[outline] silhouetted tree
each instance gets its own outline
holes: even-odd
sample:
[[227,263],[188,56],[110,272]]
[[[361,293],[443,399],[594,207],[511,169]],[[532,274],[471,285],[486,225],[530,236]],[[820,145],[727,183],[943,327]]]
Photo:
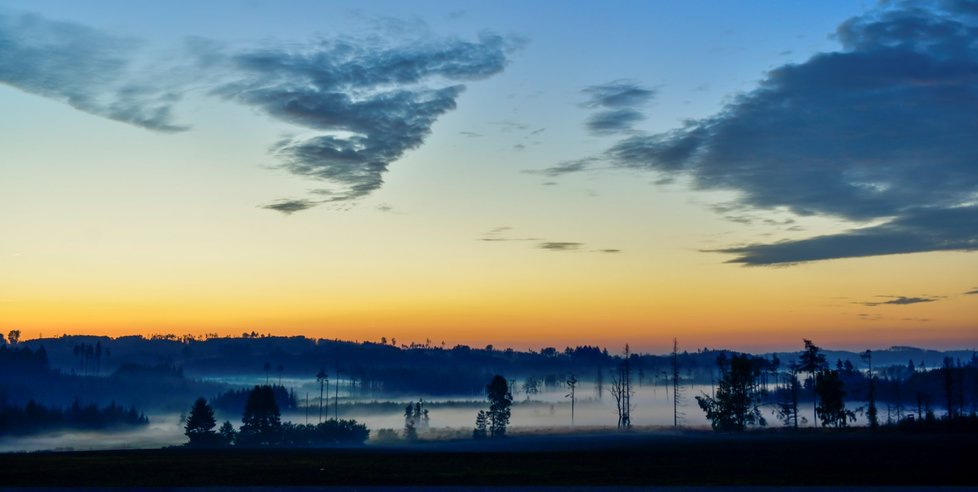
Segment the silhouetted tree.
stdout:
[[609,389],[612,396],[615,401],[618,418],[618,429],[627,429],[631,427],[630,413],[632,409],[631,398],[633,395],[630,382],[630,353],[628,345],[626,345],[624,358],[622,362],[618,367],[615,374],[612,378],[612,383]]
[[478,439],[484,439],[488,437],[487,427],[488,427],[487,421],[488,419],[485,411],[480,410],[477,415],[476,419],[475,428],[473,431],[473,438]]
[[861,356],[862,359],[867,362],[868,366],[869,387],[868,396],[867,418],[871,429],[877,429],[879,425],[878,412],[876,404],[875,387],[875,376],[873,372],[872,359],[872,350],[866,350]]
[[845,394],[843,382],[840,377],[838,370],[823,370],[816,374],[815,391],[818,397],[817,414],[823,426],[845,427],[848,421],[855,421],[855,414],[845,408],[844,399]]
[[421,404],[419,400],[417,404],[409,402],[405,407],[404,416],[405,420],[404,433],[404,438],[408,440],[417,440],[417,429],[421,414]]
[[11,330],[8,334],[7,338],[8,338],[10,345],[18,345],[21,335],[21,330]]
[[226,420],[218,430],[218,434],[220,438],[222,444],[226,446],[230,446],[235,443],[236,435],[237,434],[231,422]]
[[200,447],[213,446],[218,443],[217,435],[213,429],[216,427],[216,423],[213,410],[204,398],[198,398],[195,402],[186,421],[185,430],[185,434],[189,440],[188,444],[191,446]]
[[270,385],[254,386],[247,400],[237,440],[238,444],[251,446],[258,445],[275,445],[281,440],[281,431],[280,412],[275,400],[274,393]]
[[328,382],[328,376],[322,368],[316,375],[317,381],[320,385],[319,412],[319,422],[322,423],[323,417],[323,401],[324,387]]
[[[804,348],[799,357],[799,370],[809,373],[809,381],[814,389],[816,375],[825,368],[827,367],[827,363],[825,355],[820,352],[821,348],[817,346],[810,340],[804,339]],[[814,396],[813,405],[813,409],[815,421],[813,423],[817,426],[818,412],[818,395],[816,390]]]
[[487,399],[489,400],[490,406],[487,416],[489,427],[489,432],[492,437],[497,438],[504,437],[508,426],[511,413],[510,407],[513,399],[509,389],[509,386],[505,378],[497,374],[486,387]]
[[790,372],[785,373],[784,378],[784,382],[780,392],[779,390],[780,399],[777,404],[776,413],[785,426],[791,426],[797,429],[799,417],[798,406],[798,401],[800,389],[800,384],[797,377],[799,371],[797,363],[790,366]]
[[671,355],[671,370],[672,368],[671,378],[673,390],[673,403],[674,427],[678,427],[678,409],[680,401],[680,378],[679,369],[678,346],[678,341],[674,337],[673,344],[673,349]]
[[404,431],[404,438],[410,441],[414,441],[418,439],[417,429],[416,428],[413,420],[406,420]]
[[756,380],[760,373],[759,367],[749,355],[734,354],[727,364],[726,358],[718,358],[721,374],[714,398],[705,394],[696,397],[697,403],[704,411],[714,430],[723,431],[744,431],[747,425],[767,425],[759,409],[759,395],[756,388]]
[[575,403],[576,397],[575,392],[576,390],[577,380],[573,373],[572,373],[567,376],[566,383],[570,390],[570,392],[564,397],[569,397],[571,400],[571,425],[573,426],[575,423]]
[[940,371],[943,378],[944,387],[944,391],[946,399],[946,408],[948,420],[957,417],[957,412],[955,398],[955,372],[954,362],[951,357],[944,357]]

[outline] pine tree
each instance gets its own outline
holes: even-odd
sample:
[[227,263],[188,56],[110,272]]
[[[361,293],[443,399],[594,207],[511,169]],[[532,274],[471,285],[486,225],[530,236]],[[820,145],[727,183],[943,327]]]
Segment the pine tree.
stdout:
[[222,443],[226,446],[230,446],[234,444],[236,435],[237,434],[231,422],[226,420],[219,429],[218,434],[220,436]]
[[475,428],[473,432],[473,438],[478,439],[484,439],[488,437],[487,426],[487,416],[485,411],[480,410],[477,415]]
[[499,375],[495,375],[486,388],[487,392],[487,397],[490,403],[490,407],[487,416],[489,424],[489,433],[493,438],[505,436],[511,413],[510,408],[513,399],[506,379]]
[[855,414],[845,408],[844,399],[845,395],[844,384],[837,370],[822,370],[816,374],[815,389],[818,399],[817,414],[823,426],[846,427],[848,421],[855,421]]
[[280,441],[282,427],[280,419],[280,412],[271,386],[265,385],[261,386],[255,386],[249,394],[242,419],[243,424],[239,431],[237,442],[242,445],[275,445]]
[[213,410],[204,398],[198,398],[195,402],[186,421],[185,430],[185,434],[189,440],[188,445],[197,447],[206,446],[211,446],[217,443],[216,434],[214,430],[216,423]]
[[728,364],[725,359],[717,359],[722,373],[714,398],[706,395],[696,397],[699,406],[703,409],[715,430],[722,431],[744,431],[747,425],[767,425],[758,408],[760,401],[756,383],[760,370],[748,355],[733,355]]

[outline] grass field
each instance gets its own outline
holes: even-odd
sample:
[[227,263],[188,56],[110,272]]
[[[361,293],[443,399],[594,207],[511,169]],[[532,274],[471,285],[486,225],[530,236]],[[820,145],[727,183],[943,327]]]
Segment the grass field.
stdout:
[[522,436],[491,443],[468,441],[331,449],[248,449],[206,450],[176,449],[79,452],[18,453],[0,455],[0,486],[142,486],[347,485],[870,485],[978,485],[978,474],[974,470],[978,436],[971,434],[879,434],[857,431],[805,433],[755,432],[738,435],[726,435],[703,432],[627,434],[585,434],[551,437]]

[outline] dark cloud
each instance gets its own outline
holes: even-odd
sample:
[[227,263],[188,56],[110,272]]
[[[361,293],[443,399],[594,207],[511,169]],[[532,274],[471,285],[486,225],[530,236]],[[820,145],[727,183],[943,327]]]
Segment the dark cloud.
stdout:
[[295,212],[303,211],[316,206],[319,202],[302,199],[291,199],[287,200],[283,200],[270,204],[264,205],[260,208],[277,211],[289,215]]
[[622,251],[619,249],[600,249],[595,251],[601,253],[614,254],[619,253]]
[[587,120],[586,125],[588,129],[592,134],[599,135],[606,135],[624,132],[630,130],[634,124],[645,119],[644,114],[634,109],[626,108],[606,111],[601,111],[593,115]]
[[51,21],[31,14],[6,14],[0,11],[0,82],[27,92],[64,102],[82,111],[157,131],[174,132],[188,128],[173,122],[172,107],[181,97],[180,91],[171,89],[159,80],[142,72],[134,62],[141,46],[137,40],[109,36],[90,28],[70,23]]
[[882,298],[886,298],[889,300],[883,301],[878,301],[856,302],[854,304],[864,305],[862,306],[872,307],[884,305],[907,305],[934,302],[940,300],[941,297],[920,296],[916,297],[896,296],[876,296]]
[[956,250],[973,251],[978,249],[978,207],[958,207],[960,208],[908,211],[902,216],[877,226],[855,229],[846,232],[791,241],[726,248],[714,251],[738,255],[729,262],[753,265],[788,264],[837,258],[870,256],[935,251]]
[[[378,189],[390,164],[424,143],[437,117],[454,109],[465,82],[483,79],[504,70],[509,52],[517,46],[496,35],[484,34],[477,41],[419,38],[382,42],[381,37],[323,39],[304,45],[267,45],[262,49],[238,50],[198,38],[187,43],[182,66],[169,69],[140,49],[138,41],[109,36],[87,27],[50,21],[31,15],[10,16],[0,13],[0,82],[64,102],[91,113],[159,131],[179,131],[187,128],[173,123],[171,113],[183,92],[194,88],[206,95],[240,103],[296,128],[295,135],[275,143],[270,150],[290,172],[336,185],[324,200],[288,200],[264,207],[289,213],[309,208],[317,203],[343,201],[360,198]],[[411,24],[394,29],[385,21],[384,32],[419,31]]]
[[619,80],[586,88],[582,92],[588,96],[588,100],[583,104],[584,107],[599,110],[587,120],[586,125],[591,134],[598,135],[609,135],[630,132],[634,124],[645,119],[645,115],[636,108],[645,104],[654,97],[656,91],[642,87],[634,82],[623,80]]
[[583,243],[575,242],[543,242],[538,245],[538,248],[553,251],[567,251],[576,250],[580,249],[583,245]]
[[326,40],[302,49],[271,48],[237,54],[231,57],[232,66],[244,77],[216,88],[214,94],[254,107],[279,120],[322,133],[288,139],[273,146],[272,152],[284,161],[284,167],[293,173],[338,184],[342,186],[328,201],[343,201],[362,197],[380,188],[389,165],[407,151],[421,146],[437,117],[454,108],[464,86],[453,82],[482,79],[500,72],[506,64],[506,44],[500,36],[483,35],[478,42],[448,40],[392,46],[361,40]]
[[644,87],[633,81],[625,80],[618,80],[607,83],[591,86],[581,90],[588,98],[584,105],[590,108],[608,108],[612,109],[631,108],[645,104],[655,96],[655,91]]
[[630,136],[614,145],[605,156],[617,166],[688,176],[696,189],[739,191],[738,205],[758,210],[785,209],[797,215],[820,215],[879,225],[796,241],[752,245],[724,250],[739,255],[733,262],[759,265],[889,254],[978,248],[978,144],[978,43],[978,16],[963,14],[975,4],[964,2],[925,2],[913,4],[888,3],[868,14],[843,23],[836,34],[843,47],[839,52],[819,54],[802,63],[781,66],[770,71],[757,88],[738,97],[713,117],[688,122],[684,127],[663,134]]
[[966,295],[978,295],[978,288],[975,289],[964,293]]

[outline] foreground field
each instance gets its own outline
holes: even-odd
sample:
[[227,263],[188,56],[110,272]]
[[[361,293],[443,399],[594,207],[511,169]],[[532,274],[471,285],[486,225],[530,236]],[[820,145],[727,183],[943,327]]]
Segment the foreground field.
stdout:
[[371,446],[343,449],[299,449],[202,451],[186,449],[0,454],[0,484],[7,486],[154,486],[319,485],[825,485],[978,485],[978,477],[972,468],[978,435],[919,435],[873,434],[867,432],[786,434],[766,432],[741,435],[719,435],[702,432],[613,435],[584,434],[550,437],[521,436],[491,443],[468,441],[395,446]]

